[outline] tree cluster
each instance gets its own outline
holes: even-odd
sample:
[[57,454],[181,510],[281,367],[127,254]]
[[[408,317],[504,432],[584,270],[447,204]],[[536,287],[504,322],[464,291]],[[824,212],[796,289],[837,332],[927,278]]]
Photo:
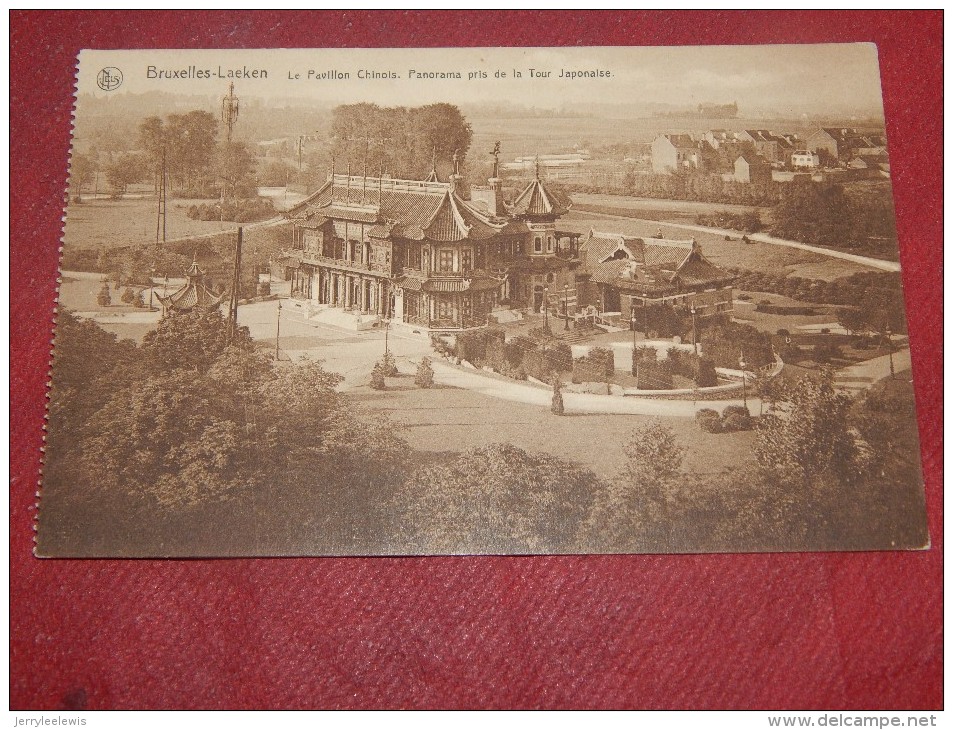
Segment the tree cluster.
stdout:
[[338,106],[333,111],[331,124],[332,156],[340,173],[349,166],[352,174],[360,174],[366,168],[369,174],[376,175],[381,171],[396,178],[425,179],[429,173],[435,155],[441,180],[446,180],[452,171],[452,157],[457,152],[461,168],[472,141],[472,128],[458,108],[452,104],[440,103],[417,107],[382,107],[368,102]]
[[[166,543],[187,527],[203,531],[195,539],[215,550],[269,551],[268,544],[255,545],[245,526],[258,519],[274,538],[300,533],[300,525],[291,522],[295,509],[305,523],[308,516],[337,517],[357,535],[356,525],[374,510],[355,513],[346,508],[357,493],[389,499],[388,486],[399,480],[405,446],[389,422],[365,417],[336,387],[341,379],[312,362],[289,367],[274,362],[266,351],[257,349],[244,327],[233,332],[219,312],[168,313],[137,348],[63,311],[58,321],[54,380],[50,406],[52,429],[47,465],[44,507],[80,532],[58,537],[104,550],[125,531],[131,543],[112,547],[155,554],[172,548]],[[236,522],[237,535],[216,526],[227,515]],[[195,549],[194,543],[184,542],[177,550]]]
[[793,183],[787,186],[775,210],[775,221],[771,235],[813,244],[827,245],[876,255],[883,254],[896,256],[896,232],[892,201],[890,198],[848,193],[841,184]]

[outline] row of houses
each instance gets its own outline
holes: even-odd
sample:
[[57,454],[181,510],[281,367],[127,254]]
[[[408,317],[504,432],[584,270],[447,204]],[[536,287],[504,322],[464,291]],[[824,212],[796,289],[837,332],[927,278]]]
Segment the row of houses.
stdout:
[[319,190],[286,213],[294,225],[291,243],[277,262],[279,275],[292,281],[292,295],[308,304],[310,312],[330,308],[351,316],[356,329],[391,321],[429,332],[455,332],[488,325],[504,310],[546,311],[569,322],[596,311],[612,320],[626,322],[653,305],[693,308],[699,317],[732,310],[731,275],[709,262],[693,240],[630,237],[612,233],[581,233],[560,229],[558,220],[569,211],[573,201],[540,178],[539,165],[534,178],[512,196],[503,191],[498,155],[488,185],[465,188],[458,172],[441,182],[434,169],[425,181],[332,174]]
[[769,130],[753,129],[734,131],[723,129],[708,130],[699,138],[683,133],[658,135],[652,143],[652,169],[659,174],[678,170],[730,174],[738,181],[755,183],[770,180],[773,169],[813,170],[823,167],[883,168],[888,164],[886,140],[883,135],[864,133],[852,128],[821,128],[805,138],[792,134],[777,134]]

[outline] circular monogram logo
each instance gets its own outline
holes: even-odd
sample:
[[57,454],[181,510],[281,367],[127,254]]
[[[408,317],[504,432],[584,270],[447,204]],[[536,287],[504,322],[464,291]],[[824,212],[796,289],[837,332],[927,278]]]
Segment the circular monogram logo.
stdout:
[[105,67],[98,72],[97,77],[97,83],[100,88],[105,91],[111,91],[116,89],[122,84],[123,78],[122,72],[117,67]]

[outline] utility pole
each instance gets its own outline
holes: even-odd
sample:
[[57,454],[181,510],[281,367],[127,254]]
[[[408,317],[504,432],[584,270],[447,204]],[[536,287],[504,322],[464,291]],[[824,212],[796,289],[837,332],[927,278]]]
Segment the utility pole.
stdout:
[[564,330],[567,331],[569,330],[569,321],[568,298],[568,284],[564,284],[564,305],[565,323]]
[[166,214],[167,176],[166,147],[163,145],[161,174],[158,195],[158,200],[156,236],[156,244],[158,247],[160,240],[160,230],[161,232],[161,241],[166,242]]
[[740,356],[739,362],[742,372],[743,396],[743,404],[747,412],[746,384],[746,362],[744,358],[743,349]]
[[895,369],[893,355],[892,332],[890,326],[887,324],[886,331],[886,343],[888,348],[888,352],[890,368],[890,378],[895,379]]
[[544,287],[544,299],[543,304],[545,325],[545,329],[547,333],[549,333],[548,312],[548,287]]
[[696,309],[693,301],[692,301],[690,310],[692,318],[692,341],[694,350],[694,354],[697,359],[698,356],[697,336],[696,323]]
[[280,321],[282,306],[280,299],[278,300],[277,315],[276,344],[275,347],[275,355],[276,363],[279,359],[279,349],[280,327]]
[[237,320],[238,304],[240,292],[241,264],[242,245],[243,239],[243,228],[239,226],[236,243],[234,267],[229,312],[231,338],[233,339],[237,330]]

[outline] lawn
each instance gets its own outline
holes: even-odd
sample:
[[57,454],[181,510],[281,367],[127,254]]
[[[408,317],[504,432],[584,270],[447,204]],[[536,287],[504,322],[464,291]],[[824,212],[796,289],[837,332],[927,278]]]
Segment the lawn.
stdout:
[[[119,200],[103,199],[87,199],[81,204],[69,203],[67,210],[63,241],[65,247],[90,248],[125,246],[133,244],[156,243],[157,201],[153,196],[140,198]],[[213,202],[207,201],[169,199],[167,208],[166,235],[168,240],[223,231],[233,231],[237,226],[235,222],[203,221],[188,219],[187,212],[190,205]]]
[[[626,463],[625,446],[635,430],[652,420],[647,416],[588,414],[556,416],[544,408],[495,398],[471,391],[447,387],[416,389],[410,376],[387,382],[400,384],[385,391],[374,391],[366,386],[349,391],[349,395],[374,412],[383,412],[406,427],[404,436],[415,449],[433,453],[456,453],[498,442],[511,443],[528,451],[548,453],[567,458],[588,468],[604,478],[613,478],[623,471]],[[666,418],[661,421],[675,432],[679,443],[687,449],[683,469],[696,474],[715,474],[744,460],[751,460],[756,437],[753,432],[711,434],[701,431],[691,419]]]

